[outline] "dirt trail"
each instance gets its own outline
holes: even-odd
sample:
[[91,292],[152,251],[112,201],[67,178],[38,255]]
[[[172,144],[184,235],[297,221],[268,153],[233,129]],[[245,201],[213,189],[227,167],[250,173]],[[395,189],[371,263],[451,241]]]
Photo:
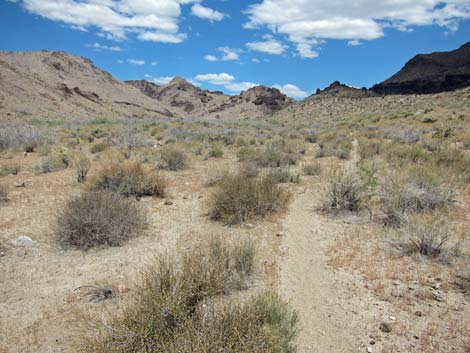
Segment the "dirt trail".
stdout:
[[[318,202],[317,194],[307,192],[297,197],[291,205],[286,219],[284,223],[285,237],[283,243],[283,250],[285,254],[284,262],[281,266],[280,290],[300,313],[302,330],[298,340],[298,353],[330,353],[347,352],[355,353],[362,350],[364,335],[363,326],[356,320],[354,308],[355,304],[347,285],[348,280],[344,275],[327,267],[325,251],[338,235],[343,234],[346,228],[344,223],[324,216],[315,211],[314,207]],[[358,142],[354,141],[350,164],[356,163],[358,159],[356,151]]]

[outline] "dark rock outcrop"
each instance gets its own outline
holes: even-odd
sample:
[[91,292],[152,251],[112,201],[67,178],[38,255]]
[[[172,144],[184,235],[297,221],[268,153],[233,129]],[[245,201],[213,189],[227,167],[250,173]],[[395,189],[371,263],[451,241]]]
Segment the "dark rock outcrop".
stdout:
[[401,70],[390,78],[379,84],[375,85],[370,89],[375,93],[384,95],[389,94],[426,94],[457,90],[465,87],[470,86],[470,42],[465,44],[456,50],[448,52],[437,52],[429,54],[421,54],[416,56],[408,62],[405,65]]
[[362,89],[352,87],[341,83],[339,81],[335,81],[329,86],[322,90],[318,88],[314,96],[327,96],[349,98],[361,98],[368,97],[376,95],[366,88],[360,88]]

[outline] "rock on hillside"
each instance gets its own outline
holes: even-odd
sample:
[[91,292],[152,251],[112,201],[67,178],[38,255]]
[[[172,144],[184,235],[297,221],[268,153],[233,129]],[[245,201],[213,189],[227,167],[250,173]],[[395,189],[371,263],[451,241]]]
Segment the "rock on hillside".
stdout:
[[72,55],[59,51],[33,51],[31,52],[0,52],[0,120],[28,117],[43,119],[80,119],[106,117],[160,117],[174,114],[167,107],[141,93],[138,89],[125,84],[97,67],[88,59]]
[[424,94],[451,91],[470,86],[470,42],[465,44],[456,50],[448,52],[437,52],[429,54],[421,54],[416,56],[412,59],[397,73],[385,81],[372,87],[371,90],[379,94]]
[[361,98],[368,97],[376,95],[365,88],[360,89],[356,88],[343,84],[338,81],[335,81],[329,86],[322,90],[318,88],[314,96],[325,96],[347,98]]
[[179,77],[177,77],[165,85],[159,86],[151,82],[142,80],[125,82],[139,89],[149,97],[171,107],[180,114],[197,117],[206,116],[233,117],[257,117],[277,111],[291,104],[292,100],[275,88],[269,88],[262,86],[256,86],[241,93],[233,96],[225,95],[221,92],[212,92],[207,90],[203,90]]

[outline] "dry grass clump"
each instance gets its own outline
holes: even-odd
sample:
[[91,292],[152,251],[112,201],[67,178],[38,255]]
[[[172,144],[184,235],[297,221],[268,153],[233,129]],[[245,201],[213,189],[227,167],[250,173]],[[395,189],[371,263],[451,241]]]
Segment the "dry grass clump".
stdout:
[[75,171],[76,179],[79,183],[86,181],[87,176],[91,166],[91,162],[90,161],[86,156],[82,154],[77,157],[74,162]]
[[91,190],[95,191],[102,190],[107,190],[127,197],[132,196],[138,197],[147,196],[152,196],[163,197],[165,194],[166,180],[156,172],[145,170],[140,163],[130,161],[121,163],[111,163],[103,167],[91,181]]
[[359,141],[359,146],[358,151],[359,155],[362,160],[366,160],[371,159],[383,153],[384,149],[384,142],[378,139],[364,139]]
[[60,171],[68,168],[71,163],[70,157],[62,153],[58,153],[51,156],[43,158],[41,162],[37,164],[34,168],[36,173],[43,174]]
[[303,150],[298,146],[285,142],[282,140],[277,140],[273,142],[263,150],[250,146],[240,148],[237,154],[238,161],[255,163],[260,167],[265,167],[278,168],[284,166],[295,165],[300,158],[299,154]]
[[394,176],[389,178],[382,183],[380,193],[383,205],[382,210],[385,215],[385,224],[393,226],[399,226],[404,222],[406,214],[432,210],[449,205],[452,201],[454,191],[452,187],[444,185],[440,177],[431,170],[424,167],[420,167],[411,170],[406,176]]
[[90,153],[94,154],[102,152],[107,149],[107,145],[104,143],[97,143],[93,145],[92,145],[90,149]]
[[6,126],[1,128],[0,129],[0,150],[10,148],[20,148],[26,152],[33,152],[39,146],[46,143],[50,143],[52,139],[44,130],[40,130],[34,127],[30,126]]
[[88,192],[75,197],[68,201],[57,217],[55,227],[55,233],[60,244],[65,247],[71,247],[85,250],[97,246],[120,246],[129,239],[138,236],[146,225],[147,221],[141,210],[133,203],[129,200],[125,199],[118,195],[108,192]]
[[208,156],[211,158],[219,158],[223,157],[224,153],[222,146],[218,144],[214,144],[209,151],[209,152]]
[[451,231],[448,224],[444,219],[431,215],[417,217],[419,216],[408,217],[405,222],[401,230],[402,236],[404,241],[403,248],[407,254],[419,254],[423,256],[436,258],[437,257],[446,258],[449,254],[449,249],[445,247],[448,243],[451,236]]
[[[78,346],[79,352],[112,353],[145,352],[196,353],[222,352],[227,353],[286,353],[293,352],[292,343],[298,331],[298,316],[277,295],[270,293],[262,293],[244,302],[235,299],[227,300],[222,295],[233,289],[231,279],[245,276],[243,267],[231,265],[239,262],[238,254],[244,251],[220,242],[216,245],[211,244],[207,250],[197,249],[183,255],[180,267],[168,259],[161,259],[157,265],[145,270],[142,283],[135,291],[133,299],[128,303],[120,314],[113,315],[105,322],[92,323]],[[248,246],[251,255],[252,246]]]
[[8,199],[8,189],[6,185],[0,184],[0,203],[6,202]]
[[420,146],[415,144],[411,145],[405,144],[390,144],[386,150],[386,155],[388,160],[395,163],[402,164],[405,162],[415,162],[413,163],[421,162],[425,162],[430,159],[430,155],[424,148]]
[[255,178],[259,175],[260,171],[260,170],[256,163],[250,162],[244,162],[240,165],[239,170],[239,174],[243,175],[247,178]]
[[321,174],[321,165],[318,163],[310,163],[312,164],[308,164],[304,165],[302,169],[304,174],[310,176],[317,176]]
[[300,175],[298,174],[292,174],[289,168],[275,168],[270,171],[269,175],[273,180],[274,182],[279,183],[300,183]]
[[220,183],[211,196],[209,203],[209,214],[211,219],[222,222],[229,225],[242,223],[254,218],[263,217],[283,210],[286,206],[290,196],[285,190],[281,189],[269,175],[260,179],[248,178],[241,173],[236,175],[227,175]]
[[16,165],[5,165],[0,167],[0,176],[17,175],[20,171],[20,167]]
[[160,150],[159,157],[158,167],[162,169],[173,171],[181,170],[187,168],[189,163],[189,159],[185,152],[173,146],[165,146]]
[[331,157],[336,157],[340,159],[349,159],[352,148],[352,139],[348,136],[334,136],[328,135],[323,137],[319,143],[319,148],[315,155],[316,158]]
[[331,213],[336,213],[342,211],[355,211],[359,210],[366,196],[366,186],[354,168],[344,167],[340,167],[332,170],[329,174],[327,183],[325,186],[321,209],[326,212]]

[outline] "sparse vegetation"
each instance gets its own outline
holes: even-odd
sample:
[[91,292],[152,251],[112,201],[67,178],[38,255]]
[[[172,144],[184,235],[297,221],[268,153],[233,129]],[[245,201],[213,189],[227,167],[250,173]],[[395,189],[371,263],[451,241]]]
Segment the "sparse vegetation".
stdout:
[[46,157],[38,164],[35,167],[35,172],[39,174],[43,174],[60,171],[68,168],[71,163],[70,157],[62,153],[57,153],[51,156]]
[[126,353],[130,351],[165,351],[177,353],[222,351],[229,353],[251,352],[268,353],[293,353],[293,341],[298,331],[298,318],[296,313],[276,295],[271,293],[261,293],[241,303],[236,299],[227,300],[223,298],[223,294],[238,287],[232,287],[234,278],[239,279],[251,274],[252,268],[247,272],[246,267],[237,265],[245,262],[240,260],[239,254],[245,254],[248,248],[250,263],[253,251],[251,244],[235,247],[220,242],[210,244],[208,250],[197,249],[183,255],[180,268],[173,261],[163,259],[143,273],[143,281],[122,313],[113,315],[106,323],[100,321],[93,323],[85,334],[77,349],[82,352],[111,353]]
[[263,217],[282,210],[286,207],[289,196],[287,192],[280,188],[270,176],[266,176],[260,179],[248,178],[240,173],[236,175],[227,175],[220,183],[217,188],[213,193],[209,202],[209,214],[211,218],[229,225],[245,222],[254,218]]
[[0,167],[0,176],[17,175],[19,174],[20,168],[18,165],[6,165]]
[[145,170],[141,164],[137,162],[130,161],[121,163],[110,163],[104,166],[91,181],[90,189],[96,191],[103,190],[107,190],[126,197],[133,196],[137,197],[150,196],[163,197],[165,194],[166,180],[156,172]]
[[185,152],[173,146],[165,146],[160,150],[158,167],[162,169],[173,171],[181,170],[187,168],[189,162],[188,157]]
[[95,154],[105,151],[107,149],[107,145],[104,143],[95,143],[97,144],[93,144],[90,149],[90,153]]
[[287,168],[275,168],[270,171],[269,177],[270,176],[273,180],[274,182],[279,183],[299,183],[300,181],[300,175],[298,174],[292,174],[290,170]]
[[89,171],[91,166],[91,162],[90,161],[85,155],[82,154],[75,158],[74,164],[76,179],[79,183],[85,182]]
[[65,247],[78,248],[84,250],[98,246],[120,246],[129,239],[140,235],[147,223],[146,218],[142,212],[132,201],[125,199],[118,195],[113,193],[100,191],[101,192],[87,192],[75,197],[68,201],[57,217],[55,227],[55,233],[59,243]]
[[312,164],[308,164],[304,165],[302,169],[304,174],[310,176],[317,176],[321,174],[321,165],[318,163],[310,163]]
[[0,184],[0,203],[6,202],[8,199],[8,189],[6,185]]

